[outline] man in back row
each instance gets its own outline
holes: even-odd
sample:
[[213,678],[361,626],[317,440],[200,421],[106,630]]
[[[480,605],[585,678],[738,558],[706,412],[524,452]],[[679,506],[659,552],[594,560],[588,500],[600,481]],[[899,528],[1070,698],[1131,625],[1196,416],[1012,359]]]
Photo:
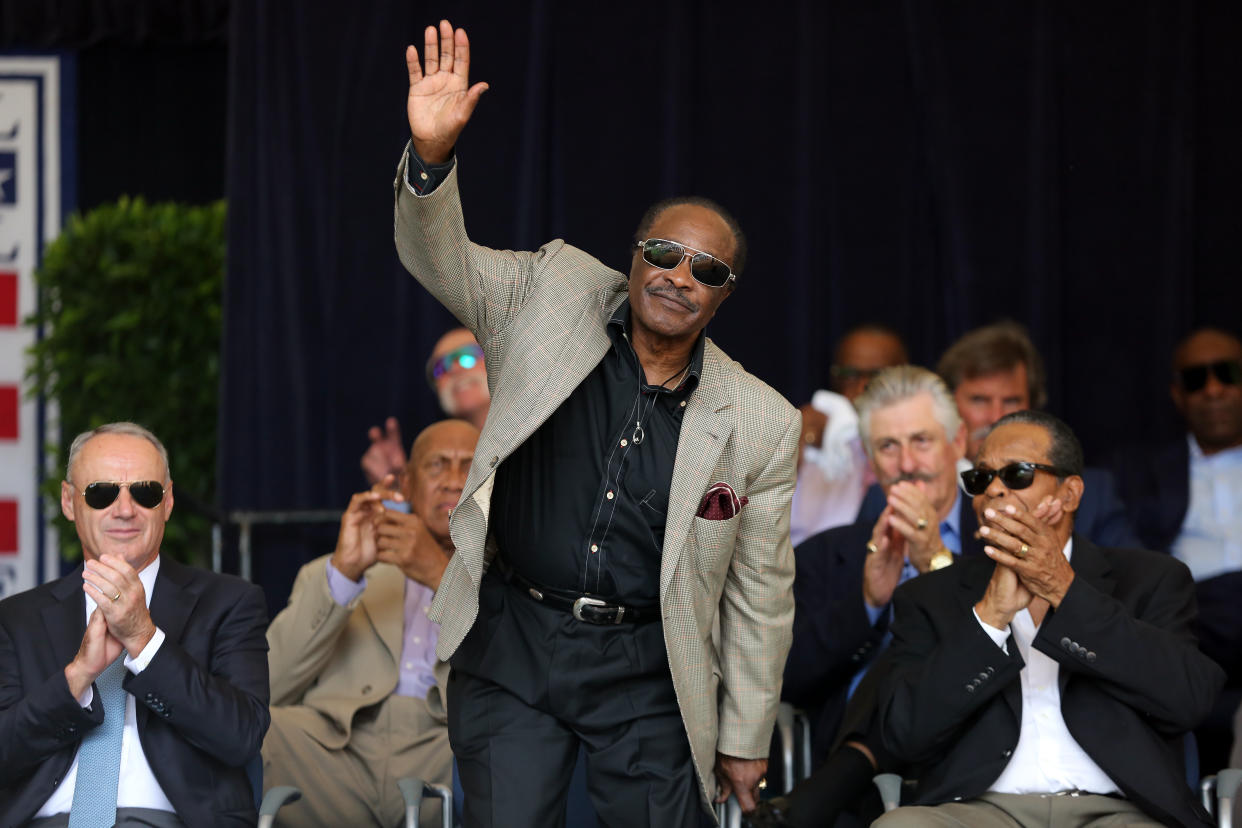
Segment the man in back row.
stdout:
[[256,756],[268,725],[267,614],[261,589],[237,578],[188,567],[160,554],[164,528],[173,508],[172,482],[166,449],[150,431],[132,423],[110,423],[79,435],[71,444],[60,506],[81,540],[84,564],[70,575],[0,601],[0,824],[56,828],[72,826],[136,826],[210,828],[254,825],[258,815],[246,764]]

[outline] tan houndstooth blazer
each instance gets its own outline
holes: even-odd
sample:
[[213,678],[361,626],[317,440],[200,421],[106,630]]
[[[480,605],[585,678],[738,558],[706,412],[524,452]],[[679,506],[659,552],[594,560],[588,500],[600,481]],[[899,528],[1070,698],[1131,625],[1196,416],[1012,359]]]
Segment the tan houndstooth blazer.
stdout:
[[[716,751],[743,758],[767,757],[793,619],[792,582],[794,567],[788,527],[801,415],[782,397],[706,341],[702,377],[684,412],[671,486],[660,577],[664,635],[673,681],[705,798],[714,797],[716,782],[712,772]],[[445,181],[428,196],[420,196],[405,182],[407,158],[403,153],[395,183],[395,240],[402,264],[476,336],[484,350],[492,403],[462,498],[450,519],[456,549],[432,606],[432,617],[441,624],[438,655],[447,661],[476,620],[481,577],[494,551],[487,549],[490,494],[496,468],[550,416],[598,363],[611,345],[604,326],[627,292],[627,277],[558,239],[533,252],[493,251],[470,242],[465,231],[454,167]],[[722,480],[750,501],[733,519],[712,522],[695,516],[706,489]]]

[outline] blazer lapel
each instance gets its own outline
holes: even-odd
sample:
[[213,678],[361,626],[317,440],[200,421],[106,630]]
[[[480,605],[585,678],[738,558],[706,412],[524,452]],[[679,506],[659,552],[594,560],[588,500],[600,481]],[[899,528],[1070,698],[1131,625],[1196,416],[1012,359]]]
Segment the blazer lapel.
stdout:
[[67,664],[74,658],[80,647],[86,626],[84,593],[81,586],[83,569],[81,565],[60,580],[51,588],[55,601],[42,609],[43,620],[56,664]]
[[150,613],[153,620],[164,632],[167,638],[177,642],[182,639],[188,619],[197,603],[197,595],[188,588],[192,577],[192,571],[169,556],[165,556],[161,553],[159,570],[150,604]]
[[398,567],[386,563],[372,568],[367,574],[368,588],[362,593],[362,603],[375,630],[391,654],[395,664],[400,661],[403,647],[404,614],[406,578]]
[[710,479],[733,428],[733,420],[724,413],[731,407],[731,399],[726,393],[718,350],[709,339],[705,344],[703,368],[699,383],[687,403],[680,430],[670,492],[661,567],[660,592],[664,595],[684,548],[702,497],[709,486],[717,481]]

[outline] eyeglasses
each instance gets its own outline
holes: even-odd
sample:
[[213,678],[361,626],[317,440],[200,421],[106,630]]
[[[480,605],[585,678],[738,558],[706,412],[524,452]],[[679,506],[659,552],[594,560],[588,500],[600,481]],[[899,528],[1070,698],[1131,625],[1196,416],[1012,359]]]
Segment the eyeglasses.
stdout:
[[434,385],[435,380],[457,367],[468,370],[482,362],[484,354],[480,346],[476,345],[467,345],[449,352],[439,357],[429,360],[427,367],[427,380]]
[[116,501],[122,487],[127,488],[133,501],[143,508],[152,509],[160,504],[164,495],[164,487],[160,482],[151,480],[125,483],[104,481],[91,482],[81,490],[86,504],[93,509],[98,510],[106,509]]
[[1180,381],[1186,393],[1194,393],[1204,388],[1207,384],[1209,373],[1213,374],[1219,383],[1226,385],[1237,385],[1242,384],[1242,363],[1236,360],[1223,360],[1215,362],[1189,366],[1180,370]]
[[1032,485],[1037,470],[1046,472],[1061,478],[1069,476],[1069,472],[1053,466],[1031,462],[1020,461],[1010,463],[998,470],[974,468],[962,471],[960,475],[964,491],[971,496],[982,495],[997,476],[1009,490],[1019,490],[1027,488]]
[[710,254],[669,240],[652,238],[636,243],[642,251],[643,259],[649,264],[665,270],[672,270],[678,267],[685,257],[691,256],[690,271],[695,280],[709,287],[720,288],[737,278],[728,265]]

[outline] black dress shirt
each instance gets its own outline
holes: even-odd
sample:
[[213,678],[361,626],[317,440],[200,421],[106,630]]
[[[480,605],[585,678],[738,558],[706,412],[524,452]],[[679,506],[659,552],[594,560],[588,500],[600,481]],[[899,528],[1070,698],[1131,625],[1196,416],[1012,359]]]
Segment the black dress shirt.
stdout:
[[639,606],[658,604],[660,565],[670,487],[684,407],[701,374],[704,340],[700,334],[687,367],[674,376],[654,378],[655,383],[668,382],[670,388],[648,383],[629,340],[630,307],[627,299],[619,306],[606,327],[613,344],[597,366],[554,413],[498,469],[492,496],[491,527],[503,559],[527,579],[548,587],[596,595],[607,600]]

